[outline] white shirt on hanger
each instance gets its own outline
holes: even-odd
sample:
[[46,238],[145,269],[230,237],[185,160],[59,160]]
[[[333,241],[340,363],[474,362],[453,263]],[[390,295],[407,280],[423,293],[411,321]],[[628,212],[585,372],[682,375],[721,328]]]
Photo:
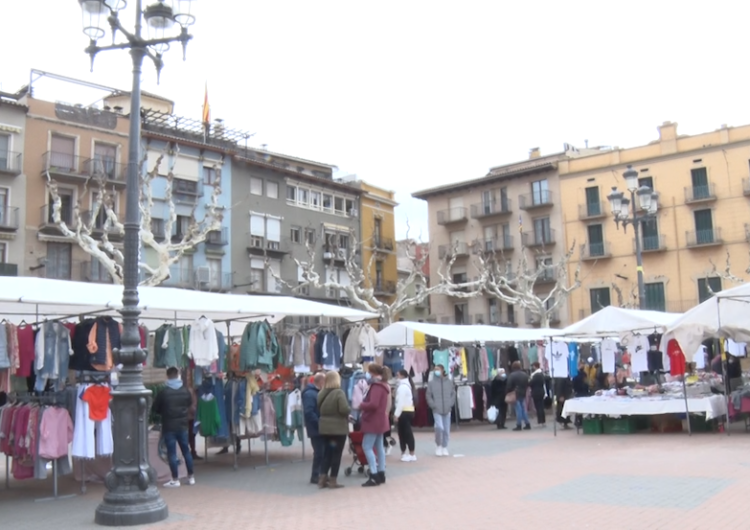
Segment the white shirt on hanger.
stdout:
[[615,358],[617,350],[617,346],[614,340],[609,339],[602,340],[600,348],[602,360],[602,370],[606,373],[615,373]]
[[564,378],[569,376],[569,371],[568,360],[569,350],[566,342],[552,341],[545,346],[545,355],[550,367],[551,377],[558,378]]
[[726,353],[730,354],[736,357],[746,357],[746,343],[740,343],[736,342],[731,339],[726,339],[725,344],[725,349]]
[[644,372],[648,372],[648,354],[650,347],[648,337],[644,335],[638,335],[632,337],[629,343],[628,349],[631,354],[632,373]]

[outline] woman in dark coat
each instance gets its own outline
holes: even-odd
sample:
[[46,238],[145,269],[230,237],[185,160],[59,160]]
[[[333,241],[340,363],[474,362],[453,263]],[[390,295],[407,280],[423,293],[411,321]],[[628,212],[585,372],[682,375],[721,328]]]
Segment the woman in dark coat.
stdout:
[[507,416],[508,406],[505,400],[507,383],[507,375],[504,369],[500,368],[491,383],[490,391],[491,395],[492,405],[498,409],[498,415],[495,423],[497,429],[506,429],[505,424]]
[[546,423],[546,419],[544,401],[547,394],[546,385],[546,378],[541,369],[540,363],[536,362],[532,364],[532,372],[529,383],[531,390],[531,395],[536,411],[538,425],[544,427]]

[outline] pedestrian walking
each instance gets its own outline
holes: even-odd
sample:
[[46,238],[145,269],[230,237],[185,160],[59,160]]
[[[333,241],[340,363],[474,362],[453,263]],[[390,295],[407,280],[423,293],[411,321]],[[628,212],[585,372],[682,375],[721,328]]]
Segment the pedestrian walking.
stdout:
[[397,374],[397,385],[396,389],[394,418],[396,422],[401,452],[401,461],[406,462],[416,461],[415,448],[415,439],[412,428],[412,422],[415,410],[414,403],[414,390],[413,383],[407,371],[402,369]]
[[385,456],[385,449],[383,443],[384,434],[388,428],[388,412],[390,408],[390,389],[387,383],[383,381],[383,368],[373,363],[369,365],[366,375],[369,385],[367,392],[360,406],[361,415],[360,420],[363,442],[362,447],[369,466],[369,478],[362,486],[367,487],[377,486],[386,482],[385,473],[386,467]]
[[314,484],[318,484],[320,476],[320,470],[324,453],[324,441],[319,432],[319,421],[318,398],[319,392],[323,387],[325,380],[325,374],[319,372],[314,375],[311,382],[307,385],[302,393],[302,401],[305,427],[313,450],[312,469],[311,474],[310,483]]
[[507,387],[506,391],[511,401],[515,400],[516,422],[516,427],[513,431],[529,430],[531,428],[526,407],[526,402],[527,392],[529,385],[529,376],[522,369],[520,361],[514,361],[511,366],[511,373],[508,379]]
[[442,365],[436,365],[434,371],[432,380],[428,382],[426,397],[429,406],[433,412],[436,448],[435,452],[436,456],[449,456],[449,447],[451,420],[451,412],[455,403],[456,397],[455,389],[453,383],[446,374],[445,369]]
[[349,432],[349,424],[348,420],[351,410],[345,393],[341,388],[341,380],[338,372],[332,371],[326,374],[324,380],[324,387],[317,396],[317,403],[320,414],[319,425],[319,431],[323,441],[324,451],[318,484],[319,488],[337,489],[343,487],[337,481],[343,451],[346,443],[346,439]]
[[189,411],[192,405],[192,399],[189,390],[184,387],[177,368],[171,366],[167,371],[166,388],[159,392],[154,400],[153,411],[161,417],[162,425],[162,437],[164,438],[167,450],[169,465],[172,477],[170,481],[164,484],[165,487],[175,488],[181,485],[178,475],[177,445],[179,445],[187,469],[189,486],[195,484],[193,461],[188,440],[188,425]]

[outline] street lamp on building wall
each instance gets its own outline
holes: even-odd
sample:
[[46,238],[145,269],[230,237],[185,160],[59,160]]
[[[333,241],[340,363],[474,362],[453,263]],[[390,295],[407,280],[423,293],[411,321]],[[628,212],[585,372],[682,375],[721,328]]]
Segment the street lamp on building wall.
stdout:
[[[638,172],[629,165],[623,174],[627,190],[630,194],[629,200],[623,192],[618,191],[614,186],[608,198],[617,228],[622,224],[625,233],[628,225],[633,225],[635,234],[635,245],[637,265],[638,295],[640,309],[645,309],[645,291],[642,260],[641,235],[641,225],[656,218],[658,207],[658,195],[648,186],[638,186]],[[632,217],[631,214],[631,203],[632,205]]]
[[[195,17],[191,14],[192,0],[159,0],[143,9],[141,0],[135,0],[135,23],[133,32],[125,29],[118,16],[127,4],[127,0],[79,0],[83,18],[83,32],[91,41],[85,52],[91,56],[92,71],[94,58],[99,52],[111,50],[129,50],[132,57],[133,73],[131,96],[124,251],[124,276],[123,307],[120,312],[123,318],[123,330],[120,349],[115,352],[115,362],[122,365],[118,387],[112,393],[113,438],[114,442],[113,465],[105,480],[107,489],[102,502],[96,509],[95,523],[107,526],[126,526],[147,524],[164,520],[168,515],[168,509],[156,486],[156,475],[149,462],[148,441],[148,412],[151,393],[143,384],[142,367],[147,355],[140,347],[138,324],[139,309],[138,286],[140,239],[139,179],[140,163],[141,106],[140,77],[144,56],[151,58],[159,74],[163,65],[162,56],[173,42],[182,43],[184,59],[186,45],[192,37],[187,28],[194,23]],[[107,34],[107,29],[111,30],[113,44],[101,47],[96,43]],[[175,26],[179,27],[179,34],[175,36],[168,35]],[[142,27],[145,20],[148,37],[142,37]],[[116,43],[118,32],[124,36],[124,42]]]

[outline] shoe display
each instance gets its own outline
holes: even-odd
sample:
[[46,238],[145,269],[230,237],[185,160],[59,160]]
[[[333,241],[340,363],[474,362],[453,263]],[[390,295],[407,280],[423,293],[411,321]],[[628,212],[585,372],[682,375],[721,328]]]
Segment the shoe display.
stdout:
[[195,478],[193,477],[188,477],[188,485],[195,485]]
[[181,484],[179,480],[171,480],[163,485],[165,486],[163,487],[170,488],[176,488],[181,486]]

